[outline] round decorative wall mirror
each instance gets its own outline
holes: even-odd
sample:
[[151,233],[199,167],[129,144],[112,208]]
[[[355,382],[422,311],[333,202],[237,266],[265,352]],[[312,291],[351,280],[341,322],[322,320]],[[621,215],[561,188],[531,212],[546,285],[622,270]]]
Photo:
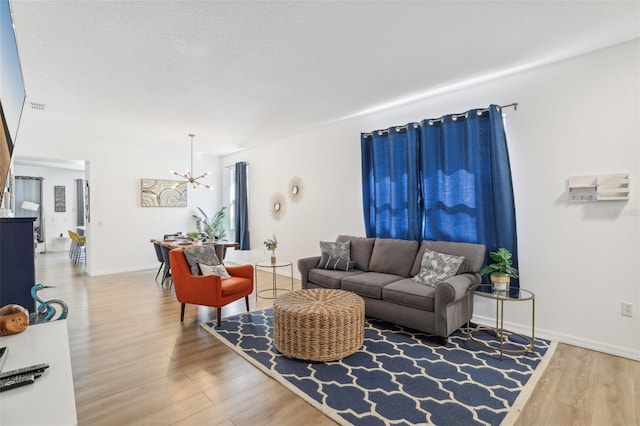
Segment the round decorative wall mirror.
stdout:
[[284,195],[279,192],[274,194],[271,198],[270,205],[270,212],[273,219],[277,221],[281,219],[284,216],[286,204]]
[[296,176],[291,179],[289,186],[289,197],[292,202],[297,203],[301,200],[304,190],[302,179]]

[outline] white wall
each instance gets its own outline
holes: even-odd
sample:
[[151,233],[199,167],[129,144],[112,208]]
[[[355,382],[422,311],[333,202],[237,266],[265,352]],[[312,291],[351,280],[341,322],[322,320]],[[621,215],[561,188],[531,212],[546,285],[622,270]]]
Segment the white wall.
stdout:
[[196,230],[192,217],[197,206],[212,214],[220,207],[220,157],[203,155],[195,156],[194,165],[195,170],[210,170],[213,174],[206,179],[215,187],[214,191],[188,190],[188,208],[157,208],[141,207],[140,178],[172,179],[169,170],[188,166],[188,150],[180,144],[174,152],[160,152],[136,147],[135,139],[106,146],[88,143],[81,138],[61,144],[52,143],[51,138],[55,139],[55,123],[51,123],[51,131],[46,139],[39,131],[45,124],[41,123],[42,118],[26,110],[21,123],[20,138],[13,155],[59,159],[85,160],[87,177],[90,185],[90,221],[87,225],[87,272],[91,275],[100,275],[151,268],[157,268],[158,263],[150,238],[161,238],[166,233],[179,231],[186,232]]
[[[228,260],[253,261],[267,257],[262,241],[275,233],[279,239],[278,257],[294,260],[319,253],[318,240],[333,240],[339,233],[364,235],[361,199],[360,132],[495,104],[519,103],[518,111],[505,110],[516,202],[521,280],[521,285],[536,294],[536,331],[539,335],[640,360],[640,269],[638,190],[639,185],[640,43],[635,41],[375,114],[355,118],[289,138],[276,143],[223,158],[224,166],[243,160],[250,162],[251,253],[229,252]],[[567,180],[570,176],[625,172],[630,174],[633,189],[629,202],[567,203]],[[269,216],[270,198],[277,191],[286,192],[289,180],[296,175],[304,180],[305,194],[299,205],[288,202],[286,214],[278,223]],[[515,330],[528,330],[532,314],[525,303],[507,307],[508,322]],[[477,299],[475,317],[481,322],[492,317],[495,307]],[[631,318],[621,316],[621,301],[634,303],[635,316]]]

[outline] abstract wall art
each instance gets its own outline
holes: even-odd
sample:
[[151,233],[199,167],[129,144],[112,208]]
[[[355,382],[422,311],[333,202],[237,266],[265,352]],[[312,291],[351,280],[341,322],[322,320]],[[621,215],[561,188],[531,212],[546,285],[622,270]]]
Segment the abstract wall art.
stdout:
[[54,204],[55,212],[66,212],[66,190],[65,186],[54,186]]
[[141,179],[141,207],[187,207],[187,185],[182,184],[185,182],[171,180],[149,179]]

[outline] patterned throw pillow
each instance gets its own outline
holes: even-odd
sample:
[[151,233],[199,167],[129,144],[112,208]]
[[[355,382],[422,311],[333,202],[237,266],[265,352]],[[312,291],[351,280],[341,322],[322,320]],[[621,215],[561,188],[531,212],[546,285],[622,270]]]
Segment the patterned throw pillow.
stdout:
[[349,262],[351,261],[350,256],[350,241],[342,242],[330,242],[320,241],[320,245],[321,253],[325,253],[332,257]]
[[416,282],[430,286],[435,287],[441,282],[451,277],[456,275],[466,257],[445,254],[427,249],[426,248],[422,258],[420,273],[412,278]]
[[231,278],[230,274],[229,274],[224,265],[213,265],[199,264],[199,266],[202,271],[202,275],[219,275],[223,280]]
[[317,266],[317,268],[329,270],[338,270],[347,271],[355,269],[356,261],[347,261],[333,257],[326,253],[323,253],[321,258]]
[[213,265],[218,265],[221,263],[216,255],[214,247],[210,245],[187,247],[183,248],[183,252],[190,267],[192,275],[202,275],[198,264]]

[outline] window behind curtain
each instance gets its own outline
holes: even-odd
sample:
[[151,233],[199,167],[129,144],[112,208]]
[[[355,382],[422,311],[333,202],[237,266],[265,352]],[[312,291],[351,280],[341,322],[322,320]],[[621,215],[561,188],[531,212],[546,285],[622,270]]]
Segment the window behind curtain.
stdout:
[[[38,242],[43,242],[45,237],[43,227],[41,226],[42,222],[43,207],[42,204],[42,182],[43,178],[39,177],[15,176],[15,217],[36,217],[34,224],[34,230],[37,234]],[[36,211],[23,209],[21,204],[25,201],[29,201],[40,205],[40,208]]]

